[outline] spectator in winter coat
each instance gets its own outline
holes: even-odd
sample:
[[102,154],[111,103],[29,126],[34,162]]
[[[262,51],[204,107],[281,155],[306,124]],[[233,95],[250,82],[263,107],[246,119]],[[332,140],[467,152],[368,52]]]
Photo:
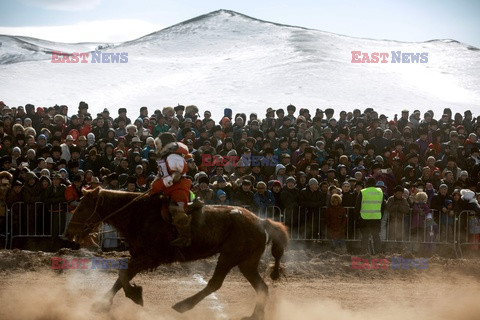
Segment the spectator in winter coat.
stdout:
[[266,208],[270,206],[274,206],[275,204],[275,198],[273,194],[270,190],[267,190],[267,185],[263,182],[258,182],[257,187],[257,191],[254,195],[254,199],[255,207],[261,212],[265,212]]
[[277,164],[275,170],[275,174],[273,177],[274,180],[278,180],[283,186],[285,179],[286,181],[286,173],[285,175],[286,170],[285,166],[281,164]]
[[282,188],[282,184],[277,180],[274,180],[272,184],[271,185],[271,191],[275,199],[275,206],[280,207],[282,206],[280,196]]
[[403,228],[403,224],[405,217],[409,217],[410,210],[410,206],[407,200],[403,196],[404,192],[404,188],[398,184],[393,191],[393,195],[389,197],[386,203],[385,208],[385,215],[387,216],[388,226],[388,239],[386,234],[387,230],[386,228],[381,231],[383,231],[381,235],[382,240],[393,240],[400,241],[404,239]]
[[218,189],[216,193],[216,199],[215,203],[219,205],[229,205],[229,201],[226,194],[222,189]]
[[425,192],[417,192],[414,197],[414,203],[412,207],[412,216],[411,220],[412,222],[411,226],[412,234],[412,238],[415,241],[423,241],[424,237],[425,220],[432,217],[431,211],[427,203],[428,197]]
[[347,221],[347,214],[346,210],[342,205],[342,197],[337,194],[332,194],[330,201],[330,206],[327,208],[326,215],[327,235],[329,239],[332,239],[332,249],[335,250],[337,249],[344,250],[345,246],[345,241]]
[[30,171],[25,174],[25,184],[22,190],[22,194],[24,202],[29,203],[33,203],[41,201],[40,192],[40,186],[38,178],[34,173]]
[[286,180],[286,184],[283,188],[280,194],[280,207],[282,210],[285,209],[290,209],[298,207],[299,193],[298,189],[295,188],[296,181],[294,177],[288,177]]
[[319,223],[319,208],[325,205],[325,202],[321,201],[324,197],[319,189],[319,184],[316,178],[311,178],[308,183],[308,186],[300,191],[299,200],[299,204],[306,209],[306,214],[300,214],[300,219],[299,224],[300,232],[302,232],[301,228],[305,226],[306,230],[303,232],[306,232],[307,236],[317,239],[320,235],[320,231],[318,227]]
[[80,199],[82,195],[81,187],[82,185],[82,179],[80,175],[75,175],[72,180],[72,184],[65,189],[65,199],[68,205],[69,211],[73,211],[77,208],[80,203]]
[[449,199],[451,200],[451,198],[448,194],[448,186],[445,184],[441,184],[439,187],[438,193],[434,195],[431,201],[430,206],[431,209],[436,210],[440,212],[444,212],[442,209],[444,206],[445,201]]
[[251,190],[252,185],[251,181],[247,179],[243,179],[242,183],[241,181],[241,186],[237,189],[233,196],[233,205],[240,206],[252,207],[254,204],[253,198],[254,194]]
[[204,176],[202,176],[198,181],[199,188],[195,195],[203,200],[205,204],[214,204],[215,200],[214,198],[214,194],[213,190],[209,187],[209,181],[208,177]]

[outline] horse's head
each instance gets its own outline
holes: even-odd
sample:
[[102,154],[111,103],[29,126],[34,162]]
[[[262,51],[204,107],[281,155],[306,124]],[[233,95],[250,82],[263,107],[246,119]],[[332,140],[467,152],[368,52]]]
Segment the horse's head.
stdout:
[[95,212],[97,208],[97,203],[99,199],[100,187],[95,188],[97,189],[91,190],[83,190],[83,196],[80,201],[80,203],[75,210],[71,219],[67,227],[66,236],[69,240],[73,240],[77,242],[82,242],[94,229],[100,221],[99,215]]

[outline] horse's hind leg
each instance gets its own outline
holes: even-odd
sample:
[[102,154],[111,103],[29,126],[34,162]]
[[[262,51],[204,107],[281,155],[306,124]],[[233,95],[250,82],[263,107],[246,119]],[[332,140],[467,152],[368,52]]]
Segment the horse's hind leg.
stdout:
[[230,271],[237,263],[233,262],[235,257],[228,257],[224,255],[226,254],[221,254],[217,263],[214,273],[212,277],[209,281],[206,287],[194,295],[186,299],[175,304],[172,308],[178,312],[181,313],[185,312],[191,309],[206,297],[217,290],[221,287],[226,276]]
[[252,319],[259,320],[264,319],[264,310],[266,302],[268,295],[268,288],[266,284],[260,275],[258,271],[259,257],[254,258],[244,262],[239,265],[239,269],[256,291],[257,295],[256,300],[256,304],[253,312],[251,316],[242,319]]

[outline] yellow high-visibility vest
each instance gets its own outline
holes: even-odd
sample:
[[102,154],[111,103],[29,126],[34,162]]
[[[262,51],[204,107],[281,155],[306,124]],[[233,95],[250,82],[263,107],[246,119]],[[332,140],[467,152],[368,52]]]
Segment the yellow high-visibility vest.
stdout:
[[384,197],[383,192],[379,188],[373,187],[368,187],[368,188],[361,190],[362,198],[361,208],[360,213],[362,219],[367,220],[377,220],[381,219],[381,208]]

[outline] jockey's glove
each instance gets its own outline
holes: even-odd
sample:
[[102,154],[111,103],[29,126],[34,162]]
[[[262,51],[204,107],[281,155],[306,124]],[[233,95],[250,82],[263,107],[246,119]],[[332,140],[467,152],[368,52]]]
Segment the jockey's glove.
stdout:
[[167,176],[163,178],[164,185],[167,187],[169,187],[173,185],[173,177],[171,176]]

